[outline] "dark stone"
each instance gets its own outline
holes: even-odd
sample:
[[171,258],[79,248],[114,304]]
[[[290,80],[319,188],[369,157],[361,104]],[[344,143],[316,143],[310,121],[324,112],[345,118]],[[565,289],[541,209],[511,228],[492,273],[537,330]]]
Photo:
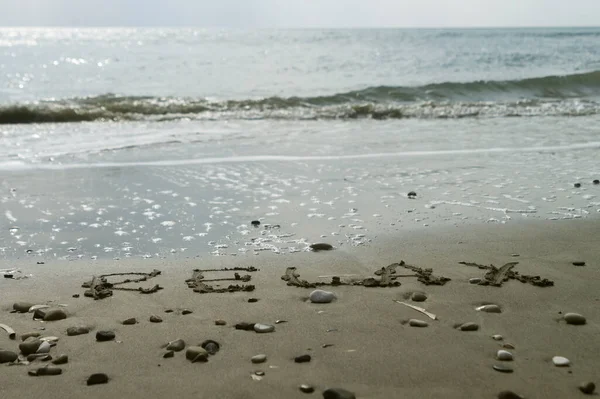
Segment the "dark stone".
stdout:
[[151,317],[150,315],[149,321],[153,323],[161,323],[163,321],[160,317],[156,315],[152,315]]
[[185,341],[181,340],[183,339],[179,339],[169,343],[166,348],[167,350],[172,351],[180,351],[184,349],[185,349]]
[[330,388],[323,392],[323,399],[356,399],[356,398],[355,394],[351,392],[341,388]]
[[498,399],[523,399],[523,397],[511,391],[501,391],[498,395]]
[[311,357],[312,356],[304,354],[306,355],[303,355],[295,357],[294,361],[297,363],[302,363],[309,362],[311,361]]
[[251,220],[251,225],[255,227],[258,227],[261,223],[261,222],[257,220],[253,220],[252,222]]
[[493,369],[500,372],[507,373],[511,373],[513,372],[513,368],[511,366],[502,364],[495,364],[497,365],[493,365]]
[[18,359],[18,354],[14,352],[6,350],[0,350],[0,364],[3,363],[9,363],[13,362]]
[[137,319],[135,318],[130,318],[125,320],[121,323],[124,325],[133,325],[137,324]]
[[227,324],[225,320],[219,319],[217,320],[215,320],[215,325],[219,326],[223,326]]
[[53,367],[42,367],[36,370],[31,370],[27,373],[32,376],[47,376],[58,375],[62,374],[62,370],[61,368]]
[[34,353],[36,354],[31,354],[26,357],[27,361],[32,362],[36,360],[48,361],[52,360],[52,357],[46,353]]
[[19,348],[21,352],[24,356],[27,356],[36,352],[42,343],[42,341],[37,339],[33,339],[19,344]]
[[64,364],[68,363],[68,356],[64,354],[60,354],[56,359],[51,362],[56,365]]
[[314,391],[314,387],[310,386],[312,385],[303,384],[299,386],[300,391],[306,393],[313,393]]
[[413,199],[417,196],[417,193],[414,191],[410,191],[407,195],[408,198]]
[[259,299],[255,298],[249,298],[248,301],[250,303],[254,303],[259,301]]
[[27,313],[32,306],[34,306],[34,304],[26,302],[18,302],[13,304],[13,309],[20,313]]
[[112,331],[98,331],[96,334],[96,340],[101,342],[108,341],[115,339],[116,334]]
[[79,326],[81,327],[69,327],[67,330],[67,335],[70,336],[75,336],[84,334],[88,334],[90,331],[91,330],[87,327],[83,327]]
[[220,344],[213,340],[205,340],[200,346],[204,349],[211,355],[215,355],[219,350],[220,348]]
[[95,373],[97,374],[92,374],[87,380],[87,385],[89,386],[91,385],[104,384],[108,383],[109,379],[109,378],[106,374],[102,373]]
[[313,251],[332,250],[333,248],[333,246],[329,244],[325,243],[314,243],[316,244],[312,244],[309,246]]
[[254,331],[254,325],[257,323],[253,323],[241,322],[242,323],[238,323],[235,325],[235,329],[242,330],[250,331]]
[[171,351],[166,352],[163,356],[163,358],[173,358],[174,356],[174,351],[171,350]]
[[175,312],[171,309],[167,309],[166,308],[165,313],[172,313]]
[[585,262],[583,261],[575,261],[571,263],[575,266],[585,266]]
[[478,324],[470,322],[469,323],[465,323],[460,326],[460,330],[463,331],[477,331],[479,328]]
[[422,302],[426,300],[427,299],[427,295],[425,293],[421,292],[414,292],[411,296],[411,300],[417,302]]
[[193,313],[191,310],[187,309],[183,309],[182,311],[182,315],[187,315]]
[[596,185],[600,184],[600,180],[596,179],[594,181],[593,179],[593,184]]
[[44,321],[55,321],[60,320],[68,318],[67,317],[66,313],[61,309],[55,309],[51,310],[45,311],[43,318]]
[[582,383],[579,387],[580,391],[586,394],[591,395],[594,393],[596,387],[594,383],[592,382],[588,382],[586,383]]
[[79,294],[75,294],[71,296],[74,298],[78,298],[81,296]]

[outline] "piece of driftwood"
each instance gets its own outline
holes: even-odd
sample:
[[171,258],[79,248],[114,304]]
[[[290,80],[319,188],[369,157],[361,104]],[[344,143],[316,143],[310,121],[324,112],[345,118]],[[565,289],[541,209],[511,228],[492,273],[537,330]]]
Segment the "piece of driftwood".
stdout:
[[401,304],[402,304],[415,310],[419,312],[424,314],[433,320],[437,320],[437,316],[434,314],[427,311],[423,308],[410,304],[398,300],[394,300],[394,302]]
[[492,264],[488,265],[484,265],[471,262],[458,262],[461,264],[478,268],[487,271],[482,280],[477,284],[480,285],[501,287],[503,283],[511,279],[518,280],[518,281],[540,287],[547,287],[555,285],[553,281],[539,276],[523,275],[513,269],[519,262],[510,262],[498,268]]
[[[154,269],[151,273],[136,272],[114,273],[97,276],[93,276],[92,280],[88,282],[84,282],[82,285],[83,288],[90,288],[83,293],[87,297],[91,297],[96,300],[105,298],[113,295],[113,290],[132,291],[136,291],[145,294],[155,293],[163,288],[157,284],[149,288],[139,287],[138,288],[122,287],[120,285],[132,283],[137,283],[146,281],[161,274],[161,271]],[[109,282],[106,277],[125,276],[131,276],[133,275],[142,277],[134,279],[128,278],[122,281],[116,282]]]
[[5,324],[1,324],[0,322],[0,329],[2,329],[6,331],[9,336],[9,338],[14,340],[16,338],[16,334],[14,330],[9,326]]

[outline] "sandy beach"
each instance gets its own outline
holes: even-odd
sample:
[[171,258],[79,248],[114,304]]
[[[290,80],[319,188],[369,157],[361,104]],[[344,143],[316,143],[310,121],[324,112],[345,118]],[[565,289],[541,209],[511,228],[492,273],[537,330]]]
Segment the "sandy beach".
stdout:
[[[111,397],[295,398],[320,397],[325,389],[339,387],[354,393],[357,398],[494,398],[505,389],[527,398],[574,398],[586,396],[577,387],[583,382],[597,382],[600,282],[598,237],[600,226],[595,218],[587,220],[517,222],[506,225],[494,224],[438,228],[378,237],[376,243],[359,247],[339,246],[330,251],[308,252],[284,256],[264,252],[257,256],[150,259],[57,261],[34,256],[3,264],[2,268],[18,267],[29,279],[0,279],[0,322],[11,326],[18,334],[14,341],[0,330],[0,349],[18,352],[22,333],[33,332],[60,338],[49,355],[68,354],[68,363],[60,366],[62,375],[30,377],[27,372],[48,364],[38,359],[27,365],[3,365],[0,369],[0,393],[2,397],[82,398]],[[431,268],[434,276],[452,279],[443,286],[421,284],[416,277],[398,277],[398,287],[326,286],[320,288],[334,292],[337,298],[332,303],[316,304],[306,300],[313,289],[289,286],[280,278],[290,266],[307,282],[330,281],[319,276],[342,276],[342,280],[375,277],[374,271],[399,261],[421,268]],[[185,281],[191,277],[193,269],[213,269],[254,266],[249,283],[257,288],[252,292],[199,294],[188,287]],[[126,272],[150,272],[156,268],[163,273],[145,282],[122,286],[151,288],[156,283],[165,288],[153,294],[115,290],[112,297],[96,300],[84,296],[83,282],[102,274]],[[553,281],[554,286],[542,287],[510,279],[499,287],[470,284],[469,279],[482,278],[487,271],[458,262],[500,266],[517,261],[512,271]],[[184,350],[164,359],[166,343],[182,338],[188,347],[213,339],[221,349],[206,362],[189,362]],[[10,313],[15,302],[52,305],[66,311],[67,319],[44,322],[33,320],[31,313]],[[258,333],[234,328],[240,322],[275,325],[274,332]],[[588,320],[585,325],[568,325],[562,318],[568,312],[580,313]],[[86,380],[92,373],[106,373],[109,383],[87,387]],[[89,326],[89,334],[66,336],[68,327]],[[114,331],[115,340],[96,342],[97,331]],[[475,309],[484,304],[498,304],[502,313],[489,313]],[[557,368],[551,360],[555,355],[569,358],[570,366]],[[506,349],[515,357],[512,361],[496,360],[497,350]],[[232,277],[232,271],[205,273],[205,279]],[[437,316],[435,320],[395,300],[420,307]],[[455,326],[469,322],[478,324],[477,331],[462,331]],[[424,292],[427,298],[422,303],[410,300],[412,292]],[[428,322],[426,328],[410,327],[409,318]],[[315,387],[312,395],[299,391],[301,383]],[[495,371],[494,365],[511,366],[513,373]],[[252,356],[266,354],[265,363],[251,363]],[[295,363],[294,358],[310,354],[311,362]],[[150,315],[159,315],[163,323],[150,323]],[[136,325],[120,324],[127,318],[137,318]],[[401,266],[396,271],[400,276],[413,273]],[[240,282],[220,281],[221,287]],[[219,319],[227,321],[223,327],[214,323]],[[572,265],[583,260],[586,266]],[[503,340],[491,338],[498,333]]]

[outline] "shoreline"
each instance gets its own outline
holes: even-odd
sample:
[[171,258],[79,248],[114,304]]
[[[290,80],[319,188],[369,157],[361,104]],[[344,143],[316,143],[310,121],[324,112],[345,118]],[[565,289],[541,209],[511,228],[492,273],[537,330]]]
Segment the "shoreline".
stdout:
[[[45,365],[38,361],[27,366],[3,366],[1,392],[11,397],[22,394],[65,398],[87,396],[141,397],[166,395],[247,398],[308,397],[297,388],[301,384],[314,385],[316,398],[328,387],[341,387],[355,393],[357,398],[433,398],[496,397],[500,391],[511,390],[526,398],[583,397],[576,386],[585,381],[595,381],[598,344],[595,338],[600,328],[597,318],[600,282],[598,237],[600,223],[597,219],[554,221],[539,221],[436,228],[402,234],[382,235],[372,244],[359,247],[342,246],[332,251],[281,256],[264,252],[258,256],[107,260],[93,261],[93,272],[88,261],[53,261],[31,267],[36,258],[7,261],[2,264],[21,268],[25,274],[34,268],[33,277],[21,280],[1,279],[0,323],[8,324],[20,334],[31,330],[60,338],[51,355],[66,354],[70,357],[60,376],[29,377],[26,370]],[[338,299],[326,305],[305,302],[312,289],[289,287],[281,278],[287,267],[296,267],[301,279],[327,282],[318,276],[354,274],[362,278],[373,277],[376,270],[401,260],[420,268],[432,268],[434,275],[452,278],[446,285],[424,285],[412,277],[399,278],[400,287],[370,288],[359,286],[323,287],[336,293]],[[194,269],[250,267],[261,269],[251,274],[256,291],[199,295],[185,285]],[[94,274],[149,271],[160,269],[163,274],[138,285],[148,287],[159,283],[164,289],[149,295],[117,290],[112,297],[95,301],[85,296],[81,284]],[[499,266],[509,262],[520,262],[512,269],[523,275],[539,276],[554,281],[554,287],[538,287],[511,279],[498,287],[469,284],[469,279],[483,276],[486,271],[457,263],[462,261]],[[220,344],[220,351],[205,363],[190,363],[180,351],[171,359],[163,359],[162,344],[181,338],[190,346],[211,338]],[[14,301],[66,304],[67,320],[40,323],[31,319],[31,314],[9,313]],[[241,322],[274,324],[276,331],[266,334],[237,330],[232,326]],[[572,326],[560,321],[562,313],[575,312],[588,317],[585,326]],[[505,342],[515,346],[513,362],[500,362],[493,357]],[[84,383],[89,374],[101,372],[111,377],[107,385],[89,387]],[[114,342],[95,342],[95,332],[110,329],[117,334]],[[18,344],[0,330],[0,349],[17,351]],[[64,332],[69,326],[90,326],[91,333],[72,337]],[[499,314],[479,312],[474,309],[485,303],[498,304],[503,312]],[[395,300],[422,307],[440,318],[435,321]],[[571,367],[556,367],[551,363],[552,356],[568,357]],[[459,331],[454,325],[469,322],[478,323],[478,331]],[[507,374],[496,372],[492,365],[509,363],[515,371]],[[405,322],[411,318],[429,322],[426,328],[409,327]],[[428,296],[424,302],[411,302],[410,293],[421,291]],[[294,357],[309,353],[313,360],[304,364],[294,363]],[[266,363],[252,364],[252,355],[267,354]],[[130,326],[119,323],[132,316],[140,323]],[[266,373],[259,382],[251,378],[256,369]],[[161,316],[163,323],[149,323],[150,315]],[[216,319],[226,320],[227,326],[215,326]],[[504,335],[503,342],[491,339],[494,334]],[[583,267],[573,266],[573,261],[586,261]],[[218,278],[227,273],[212,273],[209,278]],[[411,274],[407,269],[397,269],[398,274]],[[259,299],[256,303],[246,302],[251,297]],[[181,315],[183,308],[194,313]]]

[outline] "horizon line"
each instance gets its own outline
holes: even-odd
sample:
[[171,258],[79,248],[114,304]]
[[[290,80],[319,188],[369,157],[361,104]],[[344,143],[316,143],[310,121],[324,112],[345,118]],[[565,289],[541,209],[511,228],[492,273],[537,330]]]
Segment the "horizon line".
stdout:
[[378,29],[385,30],[389,29],[432,30],[442,29],[455,30],[482,29],[567,29],[599,29],[600,25],[505,25],[443,26],[353,26],[292,26],[283,27],[273,26],[240,27],[222,26],[169,25],[0,25],[0,29],[19,28],[39,28],[46,29],[50,28],[67,29],[86,29],[103,28],[112,29],[135,28],[151,28],[174,29],[208,29],[241,30],[269,30],[273,29],[282,30],[337,30],[360,29],[371,30]]

